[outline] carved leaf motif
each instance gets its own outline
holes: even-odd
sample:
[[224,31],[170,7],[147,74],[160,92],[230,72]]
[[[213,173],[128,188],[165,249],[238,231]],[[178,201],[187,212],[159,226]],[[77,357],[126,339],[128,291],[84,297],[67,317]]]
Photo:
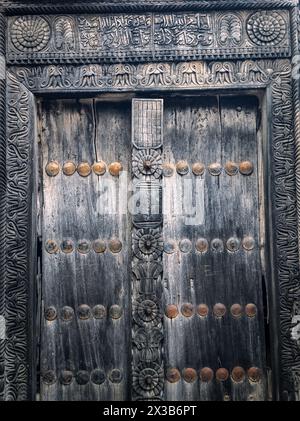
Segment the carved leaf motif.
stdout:
[[75,49],[75,37],[72,23],[70,19],[71,18],[63,17],[57,20],[55,24],[55,43],[56,47],[58,50],[69,51],[74,51]]
[[227,46],[237,46],[241,43],[242,39],[242,24],[240,19],[235,15],[231,14],[227,15],[221,19],[219,31],[220,31],[220,41],[222,45]]

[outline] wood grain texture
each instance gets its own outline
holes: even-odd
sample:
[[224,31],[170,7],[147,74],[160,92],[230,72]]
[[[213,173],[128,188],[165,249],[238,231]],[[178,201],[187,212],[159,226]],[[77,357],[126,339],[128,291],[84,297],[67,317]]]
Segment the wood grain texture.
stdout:
[[[108,172],[100,177],[92,173],[87,177],[82,177],[77,173],[69,177],[60,172],[56,177],[50,177],[44,172],[48,162],[53,160],[58,161],[60,165],[69,160],[77,164],[85,160],[91,164],[100,159],[109,164],[118,160],[127,171],[130,161],[130,120],[127,106],[89,101],[49,101],[43,105],[43,122],[45,130],[42,138],[43,170],[43,270],[42,292],[43,307],[55,306],[60,316],[54,321],[46,321],[43,314],[41,352],[41,374],[48,370],[53,370],[58,378],[62,370],[70,370],[75,376],[81,369],[90,373],[96,369],[102,370],[106,380],[99,386],[91,380],[85,385],[79,385],[74,378],[70,385],[62,385],[58,379],[52,386],[41,382],[41,400],[125,400],[129,397],[127,388],[130,346],[129,338],[130,334],[128,312],[130,289],[128,269],[128,263],[130,244],[128,215],[120,210],[126,197],[120,193],[119,178],[113,176]],[[91,249],[86,255],[78,252],[50,254],[46,252],[44,245],[49,238],[60,244],[65,238],[70,240],[76,245],[82,239],[90,243],[97,239],[105,240],[107,245],[111,238],[117,238],[123,243],[121,253],[113,253],[107,248],[105,253],[96,253]],[[104,305],[108,314],[102,319],[91,317],[87,320],[79,319],[77,309],[82,304],[88,305],[91,309],[96,305]],[[64,305],[74,309],[75,314],[72,320],[67,322],[61,319],[60,314]],[[112,319],[108,312],[113,304],[121,307],[123,314],[120,319]],[[122,372],[122,382],[111,382],[111,372],[116,369]]]

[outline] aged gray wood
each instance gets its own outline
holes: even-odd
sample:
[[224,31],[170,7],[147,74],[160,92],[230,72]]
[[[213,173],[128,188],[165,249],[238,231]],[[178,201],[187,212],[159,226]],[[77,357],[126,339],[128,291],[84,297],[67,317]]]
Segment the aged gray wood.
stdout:
[[[259,226],[258,149],[256,130],[257,100],[251,97],[209,97],[196,99],[165,100],[165,124],[164,149],[165,159],[172,163],[185,159],[190,165],[198,161],[207,165],[217,162],[224,166],[227,161],[239,162],[250,159],[256,168],[251,176],[238,175],[230,176],[222,170],[221,176],[212,176],[206,169],[202,183],[196,184],[196,177],[190,173],[185,176],[175,175],[164,179],[164,206],[174,208],[195,199],[195,192],[204,189],[204,203],[200,200],[198,210],[204,209],[204,221],[200,214],[199,225],[187,225],[183,217],[172,212],[164,215],[164,239],[178,241],[189,238],[193,245],[191,253],[183,253],[177,248],[175,254],[164,254],[165,304],[176,304],[180,310],[183,303],[192,303],[195,309],[201,302],[209,306],[209,315],[203,319],[196,313],[190,319],[180,314],[174,319],[165,318],[164,324],[165,338],[165,366],[182,369],[190,367],[198,371],[204,367],[211,367],[215,373],[220,366],[230,371],[236,366],[242,366],[246,371],[251,367],[258,367],[264,371],[264,380],[256,384],[247,381],[236,383],[229,378],[225,383],[214,380],[209,383],[201,382],[187,383],[183,379],[173,384],[166,382],[165,395],[166,400],[261,400],[266,399],[265,368],[264,321],[262,297],[262,277],[259,246],[260,240]],[[254,251],[245,251],[242,247],[235,253],[227,252],[225,243],[231,237],[242,238],[249,235],[253,236],[256,244]],[[217,237],[224,242],[224,252],[209,251],[202,255],[195,251],[195,241],[202,236],[210,242]],[[243,313],[241,318],[235,320],[230,313],[230,306],[237,303],[244,307],[248,303],[255,303],[258,308],[258,315],[252,320]],[[227,311],[223,318],[217,319],[211,310],[216,303],[224,303]],[[190,180],[193,184],[193,194],[183,196],[183,180]]]
[[[42,115],[44,131],[41,144],[43,188],[43,254],[42,293],[43,307],[54,306],[60,315],[55,321],[46,321],[42,311],[41,368],[41,400],[126,400],[128,396],[128,375],[130,348],[130,322],[128,314],[130,288],[129,279],[129,252],[130,248],[129,225],[127,214],[119,211],[122,205],[119,195],[119,178],[107,173],[100,177],[93,173],[85,178],[76,173],[69,177],[60,172],[56,177],[50,177],[44,172],[48,161],[56,160],[61,165],[68,160],[78,163],[86,161],[91,164],[95,161],[102,160],[109,164],[116,161],[122,162],[124,170],[128,170],[130,159],[130,112],[126,104],[102,103],[90,100],[80,101],[57,100],[44,102]],[[107,249],[104,254],[97,254],[92,250],[86,254],[81,254],[77,251],[67,254],[60,252],[52,255],[47,253],[44,246],[47,239],[53,239],[60,244],[63,239],[71,239],[75,244],[80,240],[92,241],[98,239],[108,241],[113,238],[121,239],[123,246],[121,253],[114,254]],[[62,370],[70,370],[75,375],[80,370],[86,370],[89,374],[95,369],[101,369],[105,375],[105,382],[98,386],[90,380],[87,385],[78,385],[75,377],[70,385],[62,385],[58,380],[52,385],[48,385],[43,382],[43,373],[48,370],[53,370],[58,378]],[[91,308],[101,303],[107,310],[107,316],[100,320],[91,317],[87,320],[80,320],[77,311],[78,305],[86,304]],[[60,316],[61,309],[66,305],[74,309],[75,315],[72,321],[63,321]],[[119,305],[124,313],[120,319],[114,320],[108,315],[111,305]],[[110,379],[110,374],[113,369],[122,371],[122,381],[114,384]],[[108,197],[111,202],[109,206],[110,214],[105,211],[105,204]]]

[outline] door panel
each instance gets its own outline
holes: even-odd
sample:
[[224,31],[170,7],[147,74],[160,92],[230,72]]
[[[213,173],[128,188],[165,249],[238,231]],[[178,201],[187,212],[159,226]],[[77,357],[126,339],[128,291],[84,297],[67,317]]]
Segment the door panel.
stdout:
[[[120,178],[106,170],[104,175],[99,176],[86,165],[103,160],[107,165],[119,161],[128,172],[130,161],[130,121],[127,116],[130,112],[127,106],[92,102],[55,101],[43,104],[43,122],[45,129],[41,144],[43,177],[43,267],[42,295],[44,310],[41,345],[41,399],[46,400],[122,400],[128,398],[127,391],[130,345],[129,314],[128,310],[130,290],[129,277],[130,223],[126,211],[126,198],[120,188]],[[72,163],[79,167],[73,175],[66,175],[61,167],[67,163],[63,170],[69,174],[73,172]],[[57,163],[60,167],[57,175],[55,170]]]
[[[255,98],[212,98],[178,99],[165,105],[164,146],[165,161],[173,164],[185,160],[190,168],[186,176],[175,171],[171,177],[165,177],[163,187],[165,208],[163,230],[165,243],[175,243],[172,252],[164,254],[164,274],[168,287],[165,294],[166,305],[170,310],[170,316],[165,318],[165,363],[167,367],[179,370],[184,376],[178,383],[166,382],[165,399],[170,400],[241,400],[265,398],[264,319],[262,296],[262,279],[260,255],[259,181],[258,145],[256,132],[257,120],[257,102]],[[204,175],[195,175],[191,169],[194,163],[202,163],[205,167]],[[258,369],[264,373],[260,382],[250,382],[246,372],[251,369],[252,377],[257,376]],[[178,317],[172,318],[171,305],[176,305],[179,312]],[[248,167],[247,160],[253,164],[253,172]],[[241,169],[247,176],[240,172],[237,164],[243,163]],[[181,163],[182,169],[187,164]],[[202,380],[198,381],[198,374]]]

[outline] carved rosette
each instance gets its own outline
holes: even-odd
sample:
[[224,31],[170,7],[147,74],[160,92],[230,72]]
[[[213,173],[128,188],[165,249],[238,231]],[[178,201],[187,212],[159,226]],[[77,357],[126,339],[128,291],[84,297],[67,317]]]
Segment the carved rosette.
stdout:
[[287,26],[285,20],[280,14],[276,12],[261,11],[251,15],[247,23],[247,32],[249,37],[254,44],[262,46],[267,45],[277,45],[285,38],[287,30]]
[[[138,215],[138,224],[134,224],[132,237],[133,243],[132,284],[133,297],[132,310],[133,332],[133,400],[160,400],[162,396],[164,377],[162,353],[162,341],[163,337],[162,324],[162,298],[161,294],[162,270],[162,257],[163,247],[161,218],[155,220],[155,228],[148,223],[154,219],[149,205],[141,214],[136,203],[136,211]],[[162,174],[162,100],[151,100],[135,99],[133,103],[133,134],[132,171],[135,196],[142,191],[143,197],[150,201],[158,202],[162,200],[161,194]],[[155,77],[160,78],[159,71]],[[142,197],[141,201],[146,201]]]
[[33,52],[37,52],[43,50],[48,44],[50,40],[50,36],[51,32],[50,27],[47,21],[43,18],[39,16],[24,16],[16,19],[12,24],[10,29],[11,39],[12,43],[17,50],[24,53]]

